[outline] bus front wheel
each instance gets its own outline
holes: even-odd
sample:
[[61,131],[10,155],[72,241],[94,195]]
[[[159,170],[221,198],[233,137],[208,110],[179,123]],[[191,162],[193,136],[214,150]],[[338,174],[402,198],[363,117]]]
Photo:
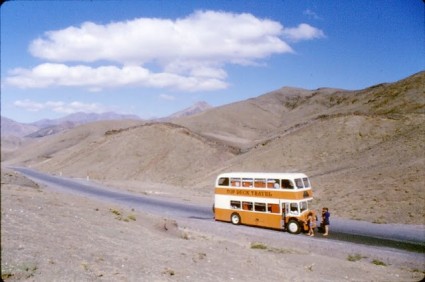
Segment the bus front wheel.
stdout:
[[293,219],[289,220],[287,227],[288,232],[292,234],[299,234],[301,230],[301,228],[299,222],[296,220]]
[[240,223],[240,217],[238,213],[233,213],[231,216],[231,222],[235,225],[239,225]]

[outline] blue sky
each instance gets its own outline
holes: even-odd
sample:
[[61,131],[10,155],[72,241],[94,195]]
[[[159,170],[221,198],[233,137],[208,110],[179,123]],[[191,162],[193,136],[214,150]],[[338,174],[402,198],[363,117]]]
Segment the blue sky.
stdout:
[[118,113],[135,114],[143,118],[163,117],[188,107],[198,101],[206,101],[214,107],[255,97],[285,86],[313,89],[330,87],[354,90],[385,82],[394,82],[425,69],[425,9],[423,0],[391,0],[381,1],[359,0],[331,1],[273,0],[268,1],[248,0],[190,0],[95,1],[9,1],[1,6],[1,115],[22,122],[31,122],[46,118],[58,118],[74,112],[98,112],[113,111]]

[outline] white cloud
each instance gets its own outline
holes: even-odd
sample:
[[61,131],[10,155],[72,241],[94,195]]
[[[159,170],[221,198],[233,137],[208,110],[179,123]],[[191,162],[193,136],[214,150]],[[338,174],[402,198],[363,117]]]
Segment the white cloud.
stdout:
[[285,28],[283,32],[284,36],[291,40],[295,41],[306,40],[317,39],[325,37],[325,33],[321,30],[304,23],[303,23],[294,28]]
[[173,101],[177,98],[176,97],[171,95],[165,94],[160,94],[159,97],[164,100]]
[[[306,24],[302,24],[296,28],[285,28],[278,22],[267,19],[260,19],[250,14],[240,14],[211,11],[198,11],[186,17],[174,20],[154,18],[140,18],[128,21],[116,22],[103,25],[90,22],[86,22],[77,27],[72,26],[64,29],[46,32],[43,37],[38,38],[31,42],[29,50],[32,55],[47,61],[31,69],[17,68],[12,70],[5,83],[23,88],[42,88],[54,86],[65,86],[86,87],[91,91],[97,91],[109,87],[136,86],[177,89],[187,91],[203,91],[227,88],[225,66],[229,64],[256,65],[262,60],[274,54],[291,53],[293,49],[281,38],[286,37],[295,41],[323,37],[323,32]],[[91,66],[96,63],[97,67]],[[98,64],[109,64],[102,66]]]
[[223,63],[241,60],[251,60],[265,57],[275,53],[291,52],[291,47],[279,38],[282,27],[280,23],[265,19],[259,19],[250,14],[238,14],[209,11],[198,11],[185,18],[175,20],[151,18],[141,18],[129,21],[112,23],[105,25],[101,25],[90,22],[83,23],[80,27],[71,27],[61,30],[46,32],[44,38],[38,38],[31,43],[29,50],[34,56],[54,62],[93,62],[103,60],[124,64],[142,64],[150,62],[154,62],[164,66],[174,62],[177,58],[182,61],[219,61]]
[[108,110],[107,108],[99,104],[95,103],[84,103],[76,101],[70,103],[66,103],[62,101],[48,101],[43,103],[37,102],[27,99],[23,100],[18,100],[14,102],[14,106],[24,109],[29,111],[36,112],[43,110],[50,110],[54,112],[59,113],[69,114],[79,112],[102,113]]
[[41,103],[35,102],[27,99],[25,100],[18,100],[14,102],[14,106],[28,110],[28,111],[37,112],[44,109],[45,107],[45,105]]
[[88,66],[81,65],[73,66],[68,66],[64,64],[46,63],[37,66],[32,69],[13,69],[5,81],[7,84],[17,86],[21,88],[44,88],[54,86],[79,86],[86,87],[91,91],[99,91],[104,88],[111,87],[134,86],[140,86],[158,88],[172,88],[188,91],[224,89],[227,85],[223,80],[215,78],[216,75],[208,76],[197,75],[193,76],[187,76],[171,73],[152,73],[147,69],[137,66],[125,66],[121,68],[114,66],[103,66],[95,68]]

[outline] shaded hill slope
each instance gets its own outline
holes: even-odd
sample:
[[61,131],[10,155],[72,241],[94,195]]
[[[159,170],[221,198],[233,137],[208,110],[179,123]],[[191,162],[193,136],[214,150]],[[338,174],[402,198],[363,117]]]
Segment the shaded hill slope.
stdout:
[[90,178],[104,181],[111,180],[133,180],[147,182],[161,182],[165,184],[182,185],[195,182],[208,170],[220,167],[224,161],[232,158],[236,151],[232,148],[207,139],[194,133],[183,127],[168,123],[150,123],[140,124],[124,127],[122,123],[117,122],[114,128],[110,126],[101,128],[98,123],[82,126],[65,134],[60,134],[61,138],[47,138],[41,143],[35,143],[24,150],[37,151],[33,156],[26,154],[26,158],[19,157],[13,160],[14,164],[18,160],[38,169],[80,178]]
[[85,124],[56,135],[49,135],[44,137],[31,140],[17,150],[11,153],[4,159],[2,155],[2,161],[6,164],[12,163],[15,164],[31,165],[35,164],[42,163],[53,158],[58,154],[65,154],[70,152],[80,150],[78,149],[84,147],[100,138],[108,130],[125,128],[136,125],[141,124],[141,121],[105,121]]

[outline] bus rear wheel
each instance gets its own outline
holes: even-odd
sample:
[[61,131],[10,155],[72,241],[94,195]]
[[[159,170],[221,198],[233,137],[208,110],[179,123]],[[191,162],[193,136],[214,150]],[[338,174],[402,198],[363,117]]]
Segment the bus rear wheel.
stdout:
[[288,221],[287,227],[287,231],[291,234],[299,234],[301,230],[301,228],[299,222],[296,220],[292,219]]
[[241,221],[240,222],[240,217],[238,213],[233,213],[231,216],[231,222],[235,225],[239,225]]

